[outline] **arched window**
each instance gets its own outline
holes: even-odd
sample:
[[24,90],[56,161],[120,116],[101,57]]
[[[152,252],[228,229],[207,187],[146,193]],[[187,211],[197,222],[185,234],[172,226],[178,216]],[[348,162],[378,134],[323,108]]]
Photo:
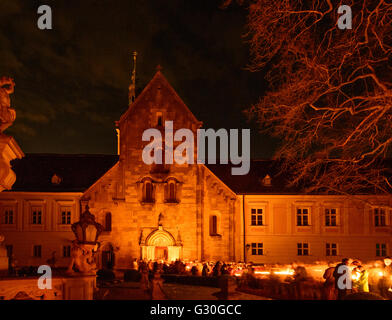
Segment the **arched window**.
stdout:
[[214,215],[210,217],[210,235],[217,235],[218,233],[218,219],[216,215]]
[[105,215],[105,231],[111,231],[112,229],[112,216],[110,212],[107,212]]
[[153,186],[151,181],[147,180],[144,183],[144,194],[143,201],[146,202],[150,203],[154,202],[153,195]]
[[170,181],[172,182],[169,182],[168,187],[168,201],[171,202],[176,202],[176,186],[174,181]]

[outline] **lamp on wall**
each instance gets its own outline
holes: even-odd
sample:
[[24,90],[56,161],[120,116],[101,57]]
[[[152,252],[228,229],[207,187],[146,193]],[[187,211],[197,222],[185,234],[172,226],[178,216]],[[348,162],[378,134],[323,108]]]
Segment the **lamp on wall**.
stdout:
[[249,250],[250,248],[250,244],[246,244],[246,249]]

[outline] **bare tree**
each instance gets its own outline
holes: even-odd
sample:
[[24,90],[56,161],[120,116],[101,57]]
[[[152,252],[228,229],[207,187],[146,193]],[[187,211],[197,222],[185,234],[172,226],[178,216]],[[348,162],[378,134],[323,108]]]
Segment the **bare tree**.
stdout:
[[[349,194],[356,194],[368,192],[388,193],[392,190],[385,158],[390,154],[392,143],[392,2],[381,0],[340,1],[296,0],[259,0],[249,5],[248,33],[251,55],[250,70],[257,71],[268,67],[267,78],[270,86],[266,94],[246,112],[259,122],[262,129],[281,139],[282,143],[275,156],[283,160],[284,168],[294,173],[291,179],[292,184],[305,185],[308,192],[319,191]],[[339,18],[338,7],[343,4],[352,7],[352,29],[339,29],[337,23]]]

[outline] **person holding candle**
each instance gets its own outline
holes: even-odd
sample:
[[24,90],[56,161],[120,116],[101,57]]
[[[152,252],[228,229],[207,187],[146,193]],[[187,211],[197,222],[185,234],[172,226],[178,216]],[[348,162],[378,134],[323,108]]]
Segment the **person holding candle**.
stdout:
[[382,273],[382,277],[380,280],[379,284],[380,288],[380,292],[383,297],[389,299],[391,299],[392,295],[392,288],[391,290],[392,282],[392,261],[391,257],[385,257],[384,260],[384,264]]
[[355,292],[369,292],[369,288],[368,279],[369,273],[367,270],[366,271],[362,265],[358,265],[353,271],[353,288]]

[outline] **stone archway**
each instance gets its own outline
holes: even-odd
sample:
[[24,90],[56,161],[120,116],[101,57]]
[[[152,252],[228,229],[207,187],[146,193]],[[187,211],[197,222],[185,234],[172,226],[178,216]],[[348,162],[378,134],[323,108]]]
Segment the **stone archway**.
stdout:
[[181,258],[181,249],[182,249],[181,245],[178,245],[175,239],[170,232],[164,230],[161,225],[159,228],[153,231],[147,236],[145,240],[144,245],[141,245],[141,251],[142,259],[153,260],[157,260],[174,261]]

